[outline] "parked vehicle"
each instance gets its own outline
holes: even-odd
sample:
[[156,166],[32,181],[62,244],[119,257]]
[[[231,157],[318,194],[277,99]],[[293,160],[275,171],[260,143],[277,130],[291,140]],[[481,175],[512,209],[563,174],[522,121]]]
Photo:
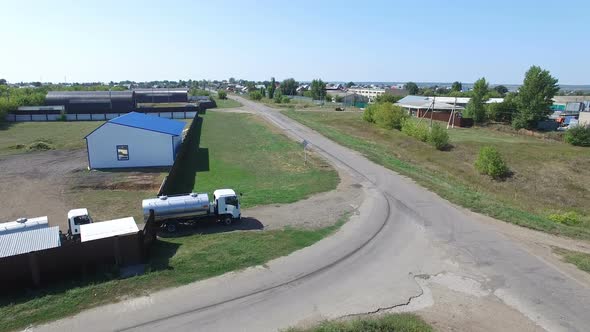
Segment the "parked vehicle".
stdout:
[[143,200],[142,204],[144,220],[148,220],[150,213],[153,209],[155,221],[160,223],[168,232],[176,232],[178,222],[194,222],[206,219],[212,219],[228,225],[241,218],[241,212],[239,200],[234,190],[230,189],[219,189],[214,191],[213,196],[213,201],[209,202],[209,195],[206,193],[194,193],[170,196],[162,196],[155,198]]

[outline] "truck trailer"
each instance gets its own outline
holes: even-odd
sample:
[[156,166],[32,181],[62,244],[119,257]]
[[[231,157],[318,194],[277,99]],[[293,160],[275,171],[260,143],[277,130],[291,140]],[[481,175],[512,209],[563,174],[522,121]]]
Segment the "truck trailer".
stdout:
[[169,196],[160,196],[156,198],[146,199],[142,202],[144,221],[148,220],[151,209],[154,213],[155,222],[157,222],[169,232],[176,232],[178,222],[195,222],[205,219],[214,220],[229,225],[241,218],[241,212],[239,200],[234,190],[230,189],[219,189],[214,191],[213,196],[213,201],[210,202],[208,193],[193,193]]

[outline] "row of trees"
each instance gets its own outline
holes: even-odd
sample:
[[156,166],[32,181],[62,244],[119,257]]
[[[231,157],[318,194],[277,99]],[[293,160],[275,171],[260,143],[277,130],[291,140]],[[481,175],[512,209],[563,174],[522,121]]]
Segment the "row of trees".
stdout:
[[537,66],[532,66],[526,73],[523,83],[518,92],[507,94],[503,102],[499,103],[485,104],[490,97],[490,91],[488,82],[483,78],[476,81],[472,92],[471,98],[463,114],[467,118],[472,118],[476,124],[481,124],[489,120],[505,122],[510,122],[514,128],[534,129],[539,121],[546,120],[551,113],[550,107],[553,103],[552,99],[559,90],[558,80],[550,75],[549,71],[543,69]]
[[[452,83],[451,88],[435,86],[419,88],[417,84],[413,82],[409,82],[404,85],[404,89],[408,90],[408,93],[412,95],[439,96],[464,97],[470,97],[473,95],[473,91],[463,91],[463,86],[461,82],[456,81]],[[508,88],[502,85],[498,85],[492,89],[488,89],[488,93],[489,97],[501,97],[505,96],[508,92]]]

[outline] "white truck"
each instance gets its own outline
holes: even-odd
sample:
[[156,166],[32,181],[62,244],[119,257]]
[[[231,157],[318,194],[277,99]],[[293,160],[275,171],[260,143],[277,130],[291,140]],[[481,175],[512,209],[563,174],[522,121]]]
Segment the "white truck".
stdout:
[[192,222],[204,219],[212,219],[228,225],[241,218],[241,212],[239,199],[234,190],[230,189],[219,189],[214,191],[213,196],[213,201],[209,202],[209,195],[206,193],[194,193],[170,196],[162,196],[143,200],[142,205],[145,222],[150,216],[150,210],[154,210],[154,215],[155,221],[159,223],[169,232],[176,232],[178,222]]

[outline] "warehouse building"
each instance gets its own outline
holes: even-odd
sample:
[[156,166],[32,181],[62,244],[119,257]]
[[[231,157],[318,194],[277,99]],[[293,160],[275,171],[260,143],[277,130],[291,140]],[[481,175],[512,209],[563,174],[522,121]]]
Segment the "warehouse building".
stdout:
[[134,89],[135,96],[135,100],[136,104],[143,103],[188,103],[188,89],[184,88],[152,88],[150,89]]
[[164,118],[135,112],[131,112],[122,116],[109,120],[85,137],[87,144],[89,169],[122,168],[147,167],[172,166],[183,138],[184,122]]
[[81,113],[125,113],[133,111],[135,106],[133,91],[51,91],[46,94],[45,104],[49,106],[64,106],[66,112],[70,114]]

